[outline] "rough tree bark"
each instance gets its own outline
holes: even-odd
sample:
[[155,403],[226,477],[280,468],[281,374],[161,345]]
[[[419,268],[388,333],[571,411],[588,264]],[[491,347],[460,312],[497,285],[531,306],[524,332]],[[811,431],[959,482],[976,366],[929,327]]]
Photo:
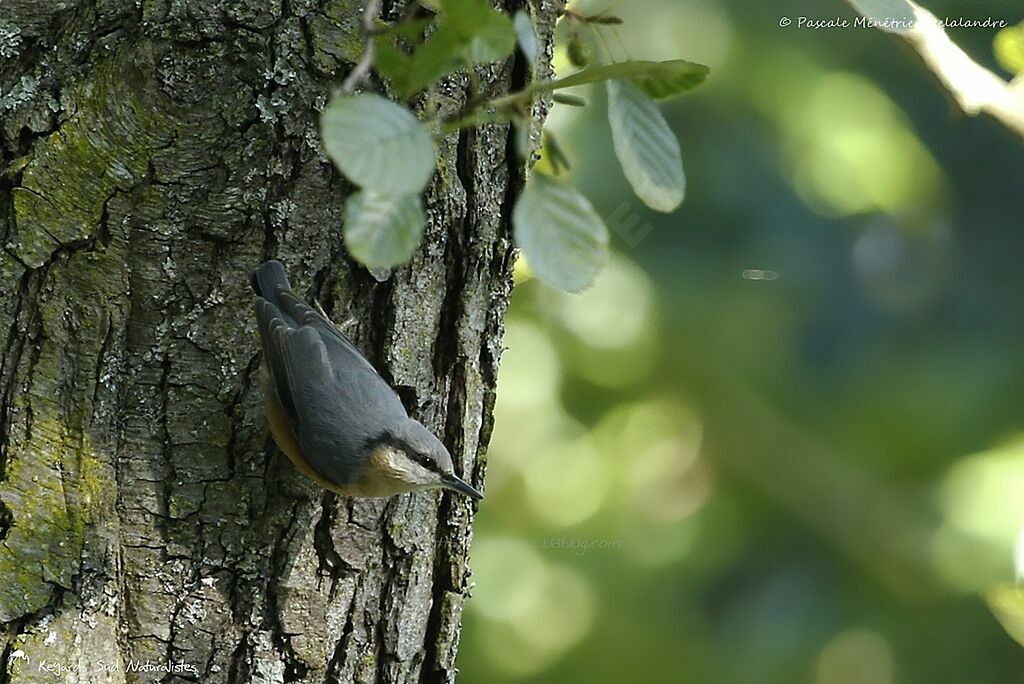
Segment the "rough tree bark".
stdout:
[[[442,435],[467,479],[481,484],[505,309],[511,284],[510,206],[523,181],[506,126],[494,125],[445,140],[440,170],[428,194],[429,228],[414,261],[382,281],[349,262],[340,241],[341,207],[349,188],[320,154],[316,113],[362,51],[358,0],[1,0],[0,5],[0,535],[0,681],[433,682],[453,680],[462,608],[471,584],[467,560],[473,510],[465,498],[428,492],[385,500],[346,500],[324,492],[298,474],[267,437],[255,380],[259,359],[247,278],[253,265],[272,256],[284,261],[298,292],[319,300],[396,386],[410,411]],[[484,71],[484,86],[502,93],[528,78],[528,68],[512,60]],[[461,105],[467,83],[453,77],[435,94],[443,112]],[[554,4],[529,1],[549,54]],[[396,17],[404,8],[385,2],[384,16]]]

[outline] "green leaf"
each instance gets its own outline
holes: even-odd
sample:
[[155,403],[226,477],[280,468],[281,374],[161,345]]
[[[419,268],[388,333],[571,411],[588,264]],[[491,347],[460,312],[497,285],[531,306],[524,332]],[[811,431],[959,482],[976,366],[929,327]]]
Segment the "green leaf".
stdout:
[[592,58],[592,51],[588,43],[578,34],[573,34],[570,39],[567,48],[567,55],[571,65],[581,68],[589,65]]
[[683,60],[671,60],[660,62],[638,61],[629,61],[612,64],[593,66],[552,82],[552,90],[617,79],[631,79],[640,83],[672,83],[676,94],[695,88],[706,80],[710,70],[704,65]]
[[440,4],[445,17],[456,32],[460,41],[469,42],[479,31],[481,26],[487,22],[489,14],[497,12],[487,0],[441,0]]
[[423,35],[429,25],[433,22],[434,18],[430,16],[431,17],[409,18],[393,24],[382,21],[378,21],[377,28],[382,31],[382,34],[401,38],[409,43],[414,45],[423,42]]
[[546,175],[534,174],[517,202],[513,214],[514,235],[517,245],[522,249],[534,273],[550,285],[571,292],[580,291],[592,283],[608,259],[608,230],[588,200],[572,187]]
[[321,133],[326,154],[349,180],[366,189],[398,195],[421,193],[432,178],[436,162],[436,151],[431,135],[409,110],[383,97],[372,94],[361,94],[353,96],[336,96],[321,115]]
[[375,38],[376,55],[375,66],[377,71],[402,98],[409,98],[431,85],[458,67],[456,56],[460,45],[452,28],[443,22],[439,22],[435,30],[422,42],[411,40],[416,46],[412,54],[408,53],[396,44],[395,37],[391,32],[382,33]]
[[604,65],[595,65],[558,79],[535,82],[518,93],[494,100],[491,104],[495,107],[505,106],[524,97],[541,92],[550,91],[617,79],[630,79],[647,88],[650,84],[662,84],[652,88],[667,88],[666,83],[671,84],[672,94],[677,94],[696,87],[708,77],[709,69],[704,65],[683,60],[672,60],[662,62],[630,61]]
[[458,45],[451,27],[442,22],[420,47],[414,53],[406,80],[406,87],[401,93],[406,97],[410,97],[438,81],[441,78],[457,68],[456,56]]
[[495,9],[486,0],[443,0],[442,5],[446,22],[450,25],[466,59],[471,63],[478,64],[501,60],[510,55],[516,47],[516,32],[512,20],[505,14]]
[[518,10],[514,16],[514,24],[519,46],[522,53],[531,64],[536,64],[539,54],[539,39],[529,14],[523,10]]
[[394,24],[378,21],[376,28],[378,32],[374,39],[376,51],[374,66],[377,72],[390,83],[394,90],[403,94],[407,93],[413,59],[412,53],[404,48],[409,47],[420,49],[424,41],[424,33],[433,21],[433,17],[428,18],[410,18]]
[[628,81],[611,81],[607,84],[608,94],[608,113],[615,151],[627,179],[638,197],[650,208],[663,212],[670,212],[677,208],[684,198],[685,183],[679,143],[656,105],[640,88]]
[[553,101],[556,103],[574,107],[583,107],[587,106],[587,102],[584,98],[573,95],[562,93],[555,93],[552,97]]
[[390,83],[393,89],[401,94],[408,90],[408,77],[412,59],[395,44],[391,36],[381,35],[374,38],[376,53],[374,63],[374,67],[380,76]]
[[658,100],[667,99],[687,92],[702,84],[708,78],[709,70],[705,67],[701,69],[673,68],[663,70],[650,76],[633,78],[634,83],[652,98]]
[[487,15],[487,18],[465,48],[465,53],[469,62],[473,64],[482,64],[501,60],[512,54],[516,45],[516,35],[512,20],[501,12],[495,11]]
[[[511,54],[516,44],[516,31],[510,18],[479,0],[448,0],[445,4],[445,11],[436,22],[434,29],[423,42],[403,36],[407,41],[417,45],[410,56],[397,47],[390,32],[378,37],[376,41],[378,50],[377,69],[401,96],[407,98],[438,82],[441,78],[454,71],[463,63],[476,64],[500,60]],[[425,27],[415,26],[422,32]]]
[[397,196],[367,191],[363,191],[350,196],[346,202],[343,235],[346,248],[354,259],[372,269],[385,269],[407,262],[419,245],[423,237],[425,218],[419,194]]

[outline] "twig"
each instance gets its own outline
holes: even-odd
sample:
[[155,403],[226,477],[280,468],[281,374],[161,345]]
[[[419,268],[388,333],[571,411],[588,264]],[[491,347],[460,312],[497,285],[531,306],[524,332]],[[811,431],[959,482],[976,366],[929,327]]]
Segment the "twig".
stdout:
[[373,66],[375,58],[374,23],[380,11],[381,0],[367,0],[362,19],[362,29],[365,36],[366,36],[363,53],[359,61],[339,88],[336,94],[349,95],[368,77]]
[[[914,48],[925,64],[943,84],[965,114],[973,116],[986,112],[1024,141],[1024,89],[1017,87],[975,62],[947,36],[941,23],[934,15],[910,0],[901,0],[906,16],[912,16],[912,21],[904,22],[897,16],[893,27],[878,26],[882,29],[898,35]],[[858,0],[846,0],[860,11]],[[885,19],[865,13],[861,12],[870,19]]]

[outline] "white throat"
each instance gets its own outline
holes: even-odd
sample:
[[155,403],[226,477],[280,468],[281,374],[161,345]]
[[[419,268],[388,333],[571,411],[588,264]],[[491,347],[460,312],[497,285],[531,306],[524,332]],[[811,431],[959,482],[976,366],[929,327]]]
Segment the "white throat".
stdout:
[[436,486],[440,479],[438,474],[428,469],[409,457],[403,450],[387,446],[382,449],[383,453],[383,465],[391,474],[395,478],[420,487]]

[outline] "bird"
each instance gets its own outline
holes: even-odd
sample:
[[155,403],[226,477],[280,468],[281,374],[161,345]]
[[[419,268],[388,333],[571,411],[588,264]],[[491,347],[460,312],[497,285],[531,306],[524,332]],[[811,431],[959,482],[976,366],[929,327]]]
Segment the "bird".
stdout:
[[262,380],[265,412],[273,439],[298,470],[327,490],[346,496],[383,497],[408,492],[436,489],[451,490],[480,501],[484,494],[455,474],[452,457],[443,443],[428,428],[409,416],[398,395],[343,332],[320,310],[314,309],[292,291],[283,264],[271,259],[253,270],[250,282],[255,293],[255,315],[263,349]]

